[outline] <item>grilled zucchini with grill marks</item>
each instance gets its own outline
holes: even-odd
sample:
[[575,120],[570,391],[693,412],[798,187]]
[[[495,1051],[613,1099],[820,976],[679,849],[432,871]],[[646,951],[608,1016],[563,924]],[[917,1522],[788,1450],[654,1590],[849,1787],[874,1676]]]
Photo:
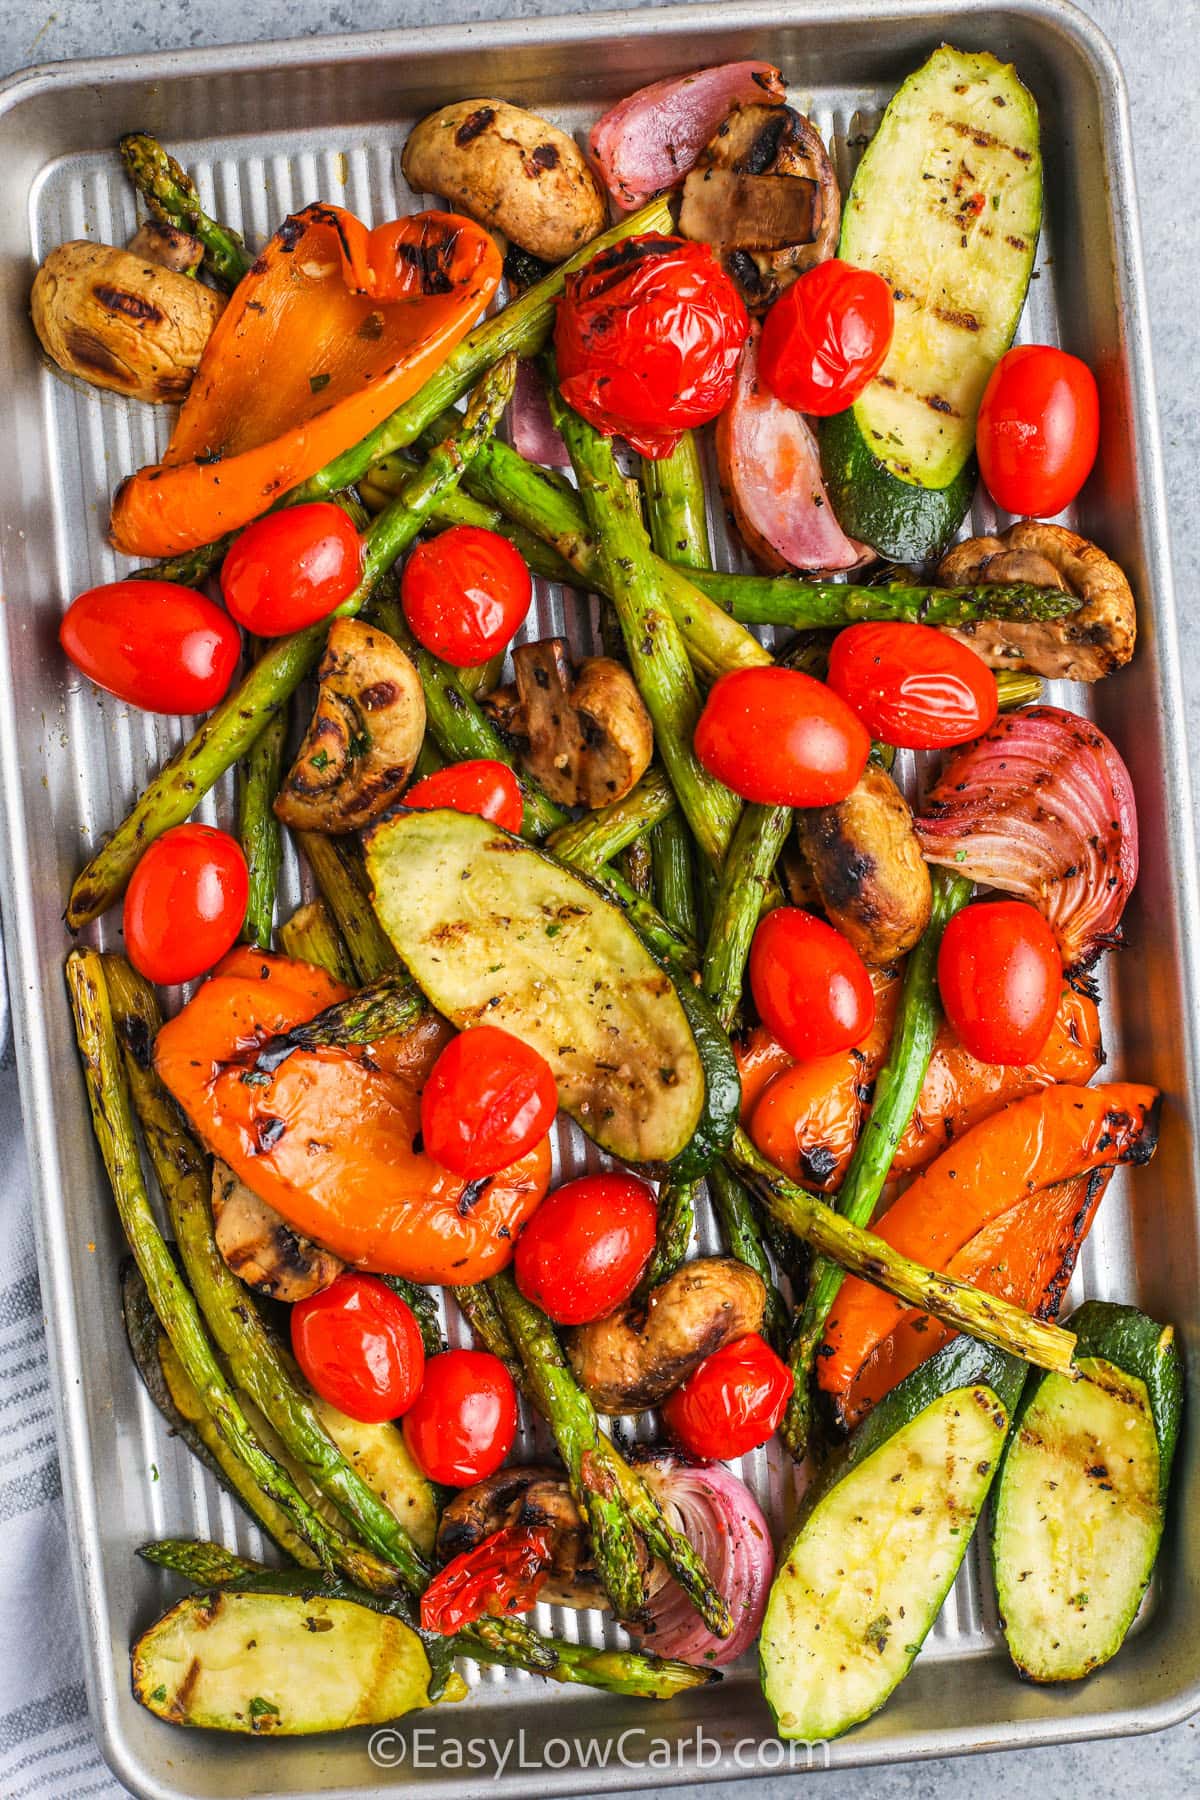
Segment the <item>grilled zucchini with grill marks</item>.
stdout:
[[944,45],[896,92],[860,165],[844,210],[838,254],[849,263],[877,271],[890,283],[895,301],[895,332],[884,366],[850,409],[821,426],[822,464],[831,499],[843,530],[889,556],[914,561],[932,554],[948,540],[969,502],[977,409],[990,372],[1013,339],[1030,279],[1043,210],[1037,105],[1012,68],[986,53],[966,54]]
[[997,1489],[992,1551],[1000,1612],[1010,1653],[1023,1674],[1045,1683],[1082,1678],[1116,1654],[1136,1616],[1162,1536],[1165,1502],[1184,1396],[1182,1362],[1172,1327],[1162,1327],[1132,1307],[1089,1300],[1067,1322],[1077,1336],[1076,1362],[1086,1379],[1074,1383],[1047,1373],[1032,1380],[1018,1413]]
[[474,814],[420,810],[383,821],[368,834],[366,854],[377,913],[395,948],[433,1005],[461,1029],[487,1021],[540,1050],[555,1074],[560,1104],[603,1149],[633,1163],[667,1164],[685,1152],[706,1120],[708,1089],[705,1062],[671,974],[654,959],[622,912],[572,871]]

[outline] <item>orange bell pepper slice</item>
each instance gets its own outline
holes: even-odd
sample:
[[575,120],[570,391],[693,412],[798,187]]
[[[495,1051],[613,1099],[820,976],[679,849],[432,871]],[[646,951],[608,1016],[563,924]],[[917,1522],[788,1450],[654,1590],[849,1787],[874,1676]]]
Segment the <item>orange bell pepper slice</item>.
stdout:
[[[872,1229],[895,1249],[935,1270],[947,1270],[955,1257],[996,1219],[1044,1189],[1067,1183],[1094,1170],[1150,1159],[1156,1143],[1158,1089],[1125,1082],[1092,1088],[1057,1084],[1018,1100],[976,1125],[918,1176]],[[872,1353],[904,1321],[920,1314],[858,1277],[845,1279],[831,1313],[817,1365],[819,1386],[844,1404],[854,1381]],[[1036,1207],[1027,1214],[1030,1232],[1038,1229]]]
[[[949,1262],[947,1272],[1042,1318],[1055,1318],[1082,1246],[1114,1171],[1103,1167],[1028,1195],[980,1231]],[[836,1407],[843,1424],[853,1428],[873,1405],[956,1334],[949,1326],[924,1313],[909,1315],[873,1349]]]
[[408,1033],[362,1050],[323,1049],[293,1052],[268,1079],[244,1080],[258,1045],[348,995],[348,990],[319,969],[249,949],[233,951],[178,1015],[163,1026],[155,1043],[156,1070],[206,1144],[293,1226],[356,1266],[437,1284],[460,1285],[484,1279],[510,1262],[518,1232],[547,1191],[551,1158],[545,1141],[492,1178],[473,1182],[452,1174],[415,1147],[419,1126],[419,1094],[451,1029],[432,1015]]
[[365,436],[422,386],[478,319],[497,289],[502,270],[500,252],[488,231],[459,215],[428,211],[369,230],[352,213],[315,203],[285,221],[233,294],[207,345],[161,463],[143,469],[123,483],[113,501],[111,535],[116,548],[134,556],[163,557],[190,550],[251,522],[286,492]]

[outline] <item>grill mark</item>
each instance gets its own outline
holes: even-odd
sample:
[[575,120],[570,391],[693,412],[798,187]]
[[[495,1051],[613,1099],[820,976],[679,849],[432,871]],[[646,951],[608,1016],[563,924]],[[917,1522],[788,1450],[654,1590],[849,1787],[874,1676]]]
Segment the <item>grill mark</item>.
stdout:
[[98,283],[93,286],[92,293],[97,302],[110,312],[121,314],[140,323],[158,324],[163,322],[164,314],[154,303],[126,289],[111,286],[104,283]]

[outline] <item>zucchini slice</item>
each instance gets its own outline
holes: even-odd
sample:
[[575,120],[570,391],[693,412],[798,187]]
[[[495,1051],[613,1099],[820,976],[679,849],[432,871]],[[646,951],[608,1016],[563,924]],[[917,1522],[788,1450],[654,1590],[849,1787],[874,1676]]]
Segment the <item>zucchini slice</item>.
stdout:
[[760,1636],[761,1684],[781,1738],[817,1741],[837,1736],[877,1711],[908,1672],[956,1576],[996,1470],[1024,1375],[1024,1364],[967,1338],[959,1336],[881,1401],[806,1495],[797,1527],[777,1566]]
[[302,1735],[390,1721],[429,1704],[430,1664],[419,1635],[400,1619],[327,1594],[283,1595],[224,1588],[214,1592],[193,1593],[176,1604],[135,1642],[131,1659],[134,1696],[155,1715],[173,1724],[259,1735]]
[[1182,1363],[1172,1327],[1163,1327],[1131,1307],[1092,1301],[1080,1308],[1068,1323],[1077,1336],[1076,1362],[1086,1379],[1075,1382],[1047,1373],[1033,1381],[1020,1406],[998,1484],[993,1527],[992,1556],[1000,1613],[1010,1653],[1023,1674],[1040,1683],[1080,1679],[1110,1659],[1123,1643],[1141,1604],[1161,1539],[1170,1471],[1182,1408]]
[[669,1164],[690,1146],[706,1114],[707,1082],[703,1058],[671,974],[658,963],[620,910],[573,872],[476,815],[436,809],[402,814],[382,821],[366,838],[366,858],[377,914],[399,955],[433,1005],[461,1029],[484,1021],[506,1030],[540,1051],[555,1074],[560,1104],[602,1148],[628,1162]]
[[850,263],[881,273],[894,293],[895,329],[887,360],[847,414],[824,422],[820,434],[823,473],[842,528],[896,560],[921,560],[945,546],[970,502],[976,414],[988,376],[1015,334],[1030,280],[1042,216],[1042,178],[1037,105],[1012,68],[986,53],[968,54],[943,45],[897,90],[859,166],[844,209],[838,254]]

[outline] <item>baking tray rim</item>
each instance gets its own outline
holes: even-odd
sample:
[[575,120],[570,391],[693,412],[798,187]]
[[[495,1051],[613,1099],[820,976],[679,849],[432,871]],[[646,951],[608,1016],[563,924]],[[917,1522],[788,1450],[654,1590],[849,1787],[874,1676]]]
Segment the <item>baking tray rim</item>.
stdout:
[[[1098,24],[1068,0],[964,0],[947,8],[929,0],[896,0],[867,15],[861,5],[795,0],[784,6],[756,0],[456,23],[80,59],[33,65],[0,81],[0,115],[53,89],[229,73],[356,60],[368,54],[394,57],[461,49],[464,39],[498,49],[535,39],[558,46],[697,28],[748,31],[772,26],[913,23],[999,13],[1056,29],[1084,53],[1099,92],[1109,159],[1109,212],[1123,222],[1115,241],[1114,274],[1125,330],[1136,504],[1142,518],[1147,588],[1154,596],[1167,792],[1175,804],[1169,835],[1181,922],[1182,1028],[1189,1067],[1200,1049],[1200,973],[1195,945],[1200,906],[1178,636],[1127,88],[1116,53]],[[119,1662],[105,1637],[96,1581],[100,1547],[97,1493],[87,1476],[90,1460],[76,1304],[65,1247],[52,1228],[52,1197],[60,1182],[48,1041],[39,1017],[41,981],[31,885],[17,872],[28,867],[26,821],[16,758],[0,756],[0,826],[9,853],[0,872],[0,888],[21,1099],[30,1165],[34,1228],[63,1476],[64,1506],[80,1610],[88,1704],[99,1747],[113,1774],[147,1800],[176,1800],[178,1790],[160,1783],[123,1742],[116,1707]],[[1183,1721],[1200,1707],[1200,1670],[1147,1706],[1087,1710],[993,1726],[936,1727],[845,1743],[830,1761],[847,1767],[1157,1731]],[[18,742],[14,691],[6,637],[0,633],[0,742]],[[727,1756],[712,1770],[679,1766],[655,1772],[655,1783],[740,1778],[763,1771],[732,1766]],[[539,1791],[577,1794],[584,1770],[538,1770]],[[603,1785],[613,1792],[644,1785],[645,1771],[605,1769]],[[365,1792],[358,1786],[322,1794]]]

